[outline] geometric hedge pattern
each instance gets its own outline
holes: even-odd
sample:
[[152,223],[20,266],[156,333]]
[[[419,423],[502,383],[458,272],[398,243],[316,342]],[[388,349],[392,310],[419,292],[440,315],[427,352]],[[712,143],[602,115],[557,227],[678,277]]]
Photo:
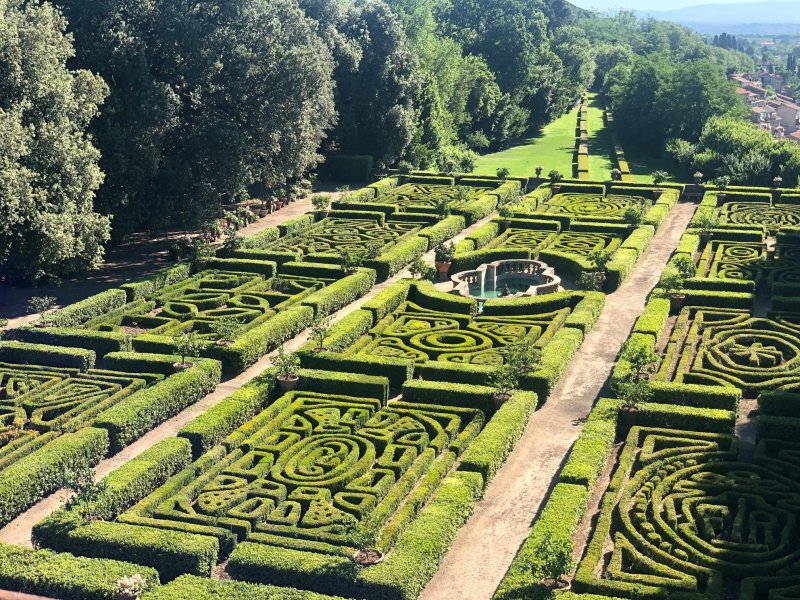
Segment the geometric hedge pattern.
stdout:
[[446,201],[451,208],[465,204],[476,199],[484,193],[494,188],[492,187],[453,186],[421,184],[410,183],[401,186],[386,194],[380,196],[371,202],[382,204],[397,205],[402,212],[432,212],[441,201]]
[[482,249],[520,249],[536,251],[550,251],[576,255],[587,258],[594,252],[599,251],[613,252],[619,247],[623,240],[621,236],[608,233],[558,232],[511,228]]
[[721,224],[739,225],[746,226],[750,225],[765,226],[772,231],[785,227],[800,225],[800,205],[782,204],[771,205],[766,203],[754,202],[729,202],[721,205],[718,210],[718,214]]
[[703,251],[698,269],[697,276],[702,277],[726,279],[753,280],[758,284],[765,281],[771,286],[776,283],[781,284],[800,284],[800,246],[777,245],[774,259],[769,259],[766,246],[760,243],[713,241]]
[[435,470],[443,479],[455,458],[449,448],[466,446],[481,429],[484,417],[480,410],[395,402],[386,408],[376,399],[296,392],[285,395],[257,419],[264,418],[262,425],[244,444],[216,461],[215,465],[194,479],[181,478],[182,486],[168,481],[150,505],[136,507],[119,517],[119,521],[175,530],[190,524],[192,532],[218,535],[220,530],[233,531],[239,539],[301,549],[320,550],[348,554],[357,548],[391,543],[391,539],[382,538],[381,530],[399,511],[422,478]]
[[281,250],[300,251],[304,254],[317,253],[336,253],[345,249],[355,252],[364,252],[373,248],[381,252],[388,249],[387,246],[396,243],[403,235],[415,233],[420,227],[419,223],[389,221],[384,225],[376,220],[333,218],[326,218],[297,234],[278,239],[266,247],[270,250]]
[[785,315],[773,318],[754,317],[745,311],[697,308],[685,308],[679,315],[668,344],[666,355],[656,376],[657,380],[710,385],[736,386],[749,396],[770,390],[800,391],[800,315]]
[[261,275],[233,272],[205,271],[165,289],[152,301],[136,300],[118,310],[87,322],[81,327],[101,331],[117,331],[133,335],[148,334],[175,337],[194,331],[202,341],[215,341],[219,338],[211,330],[212,323],[224,317],[234,318],[242,325],[241,331],[251,328],[310,293],[322,288],[332,280],[290,276],[283,276],[265,280]]
[[543,206],[535,212],[565,215],[577,220],[603,221],[608,220],[623,220],[626,210],[633,208],[647,210],[652,206],[652,202],[642,197],[614,195],[603,196],[590,194],[571,193],[555,195]]
[[544,346],[558,330],[572,310],[567,308],[539,314],[519,316],[480,316],[473,318],[467,315],[440,312],[424,308],[411,302],[407,302],[396,311],[387,317],[373,329],[374,338],[368,343],[358,348],[359,354],[409,360],[419,364],[429,361],[435,361],[492,366],[502,365],[509,345],[525,340],[540,348]]
[[800,568],[800,444],[765,440],[760,443],[755,462],[739,462],[736,438],[729,435],[637,427],[632,429],[620,454],[612,482],[603,497],[600,514],[575,584],[583,592],[597,592],[625,598],[652,597],[691,599],[735,598],[741,581],[753,577],[761,598],[780,599],[798,598]]

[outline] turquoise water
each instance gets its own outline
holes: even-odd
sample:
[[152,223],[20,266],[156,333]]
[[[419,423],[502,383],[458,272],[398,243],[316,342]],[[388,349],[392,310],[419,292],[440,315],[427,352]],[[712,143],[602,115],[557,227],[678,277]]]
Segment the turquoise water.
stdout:
[[[482,295],[480,288],[476,286],[469,289],[470,296],[478,298],[482,297],[489,299],[504,297],[506,295],[512,295],[526,290],[531,286],[543,283],[542,279],[537,277],[528,279],[518,278],[511,278],[503,280],[502,285],[497,289],[490,287],[485,288]],[[508,293],[503,294],[507,287]]]

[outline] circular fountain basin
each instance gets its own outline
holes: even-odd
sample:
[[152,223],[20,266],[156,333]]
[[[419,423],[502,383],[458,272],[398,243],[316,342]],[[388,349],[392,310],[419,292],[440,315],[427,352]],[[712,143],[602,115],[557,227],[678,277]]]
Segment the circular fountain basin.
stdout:
[[509,298],[542,295],[556,292],[560,289],[561,280],[555,273],[553,268],[538,260],[520,259],[510,259],[484,264],[473,270],[461,272],[450,278],[455,287],[453,293],[482,300],[497,298]]

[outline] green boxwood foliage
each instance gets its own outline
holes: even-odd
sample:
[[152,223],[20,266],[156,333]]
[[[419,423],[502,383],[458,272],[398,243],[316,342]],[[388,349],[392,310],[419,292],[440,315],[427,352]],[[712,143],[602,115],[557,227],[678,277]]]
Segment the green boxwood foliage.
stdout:
[[590,489],[599,477],[607,461],[616,438],[618,409],[615,401],[601,399],[591,413],[559,476],[559,481],[563,483],[576,484]]
[[149,591],[159,585],[159,575],[155,569],[129,563],[112,560],[94,560],[46,550],[34,550],[0,543],[0,588],[19,592],[69,600],[116,600],[115,588],[118,581],[123,578],[138,574],[144,577]]
[[224,400],[203,413],[181,429],[178,434],[181,438],[186,438],[191,444],[192,455],[195,460],[219,443],[240,426],[249,420],[269,403],[276,394],[275,369],[270,369],[229,396]]
[[96,358],[95,351],[81,348],[66,348],[11,341],[0,342],[0,362],[20,363],[56,367],[75,368],[86,371],[94,367]]
[[764,439],[766,438],[796,442],[798,438],[798,431],[800,431],[800,418],[780,416],[761,415],[758,419],[759,438]]
[[428,249],[428,239],[420,236],[414,236],[400,242],[376,258],[365,261],[364,266],[377,271],[377,281],[384,281],[398,272],[414,260],[422,256]]
[[425,281],[417,281],[410,284],[408,299],[424,306],[429,309],[444,312],[448,312],[467,315],[476,313],[477,309],[477,302],[473,299],[439,292],[432,283]]
[[244,250],[255,250],[264,249],[268,247],[270,243],[275,241],[280,238],[281,234],[279,227],[270,227],[256,233],[242,238],[241,247]]
[[589,500],[590,492],[583,486],[564,483],[559,483],[555,487],[547,503],[536,521],[530,534],[517,555],[494,596],[498,600],[530,600],[541,596],[541,588],[536,589],[542,577],[541,566],[549,558],[542,553],[547,551],[544,542],[548,539],[553,543],[572,546],[572,536],[584,513]]
[[105,430],[94,428],[86,428],[73,433],[65,434],[12,464],[0,472],[0,525],[4,525],[47,495],[64,486],[66,471],[91,467],[98,463],[107,453],[109,446],[109,436]]
[[[151,387],[141,391],[124,402],[104,411],[96,418],[95,426],[108,430],[112,452],[117,452],[142,435],[214,390],[221,378],[221,366],[218,361],[206,359],[193,359],[195,365],[184,371],[176,373]],[[170,357],[173,362],[179,361],[180,357]]]
[[538,399],[535,394],[528,392],[517,392],[510,401],[506,402],[492,417],[489,422],[469,447],[462,455],[459,470],[464,471],[479,472],[482,476],[485,489],[513,449],[516,443],[523,433],[531,416],[538,406]]
[[457,207],[453,210],[454,214],[464,217],[467,225],[471,225],[479,221],[496,210],[499,203],[498,196],[492,193],[482,195],[478,198],[462,206]]
[[403,397],[404,401],[415,403],[476,408],[489,412],[494,412],[494,389],[489,387],[442,382],[417,380],[408,380],[403,386]]
[[410,282],[403,280],[392,285],[379,293],[363,305],[363,310],[373,313],[373,321],[376,323],[392,312],[407,299],[410,289]]
[[697,290],[682,290],[686,297],[684,301],[684,306],[696,306],[722,308],[752,309],[754,300],[754,295],[750,293]]
[[290,236],[303,231],[315,222],[317,216],[313,213],[306,213],[287,221],[278,226],[282,237]]
[[293,588],[279,587],[226,580],[222,581],[190,575],[184,575],[164,586],[158,587],[142,595],[141,600],[278,600],[344,600],[344,599]]
[[208,261],[208,268],[226,271],[256,273],[269,277],[273,277],[277,271],[277,263],[266,261],[229,258],[231,259],[215,258]]
[[210,576],[212,569],[216,566],[219,553],[219,542],[217,538],[180,531],[163,530],[115,522],[94,521],[68,532],[63,541],[74,554],[86,557],[115,559],[119,556],[124,556],[132,562],[157,569],[163,581],[169,581],[185,573],[206,576]]
[[18,330],[17,335],[21,341],[37,344],[87,349],[93,351],[100,359],[110,352],[131,351],[131,337],[122,333],[114,332],[75,329],[26,327]]
[[669,298],[661,297],[654,297],[648,303],[644,311],[635,324],[633,331],[635,333],[647,334],[656,339],[660,336],[662,331],[668,320],[670,311],[670,302]]
[[758,399],[758,403],[762,413],[764,415],[800,418],[800,393],[778,390],[761,393]]
[[729,410],[690,407],[653,403],[646,403],[641,405],[639,411],[636,415],[636,425],[644,427],[659,427],[672,429],[718,433],[732,433],[736,420],[736,413]]
[[652,402],[666,404],[677,404],[702,408],[714,408],[737,412],[742,393],[740,389],[733,387],[727,387],[691,384],[667,383],[655,381],[650,384],[653,392]]
[[127,295],[124,289],[110,289],[70,305],[57,311],[50,320],[57,327],[74,327],[102,314],[121,307],[127,302]]
[[614,255],[614,256],[607,266],[606,280],[603,288],[608,292],[612,292],[618,289],[621,284],[625,281],[638,260],[640,254],[638,250],[630,248],[620,248]]
[[326,316],[344,307],[369,292],[376,282],[376,272],[370,269],[359,269],[358,272],[332,283],[303,299],[302,304],[313,308],[315,317]]
[[412,378],[414,369],[414,361],[361,355],[351,357],[325,352],[300,352],[301,364],[304,368],[343,372],[356,373],[388,378],[392,388],[400,389],[406,381]]
[[300,380],[298,387],[299,390],[321,393],[335,394],[344,391],[349,395],[358,397],[377,398],[381,400],[382,406],[387,404],[389,396],[389,380],[384,377],[372,376],[350,373],[309,369],[300,369],[298,373]]
[[187,278],[191,276],[191,265],[187,263],[182,263],[167,269],[162,272],[150,277],[134,282],[123,284],[120,288],[126,291],[128,301],[131,302],[138,299],[149,298],[157,294],[164,288]]
[[464,229],[466,225],[464,217],[456,215],[452,215],[423,230],[418,234],[428,240],[428,251],[432,250],[436,245],[455,236]]

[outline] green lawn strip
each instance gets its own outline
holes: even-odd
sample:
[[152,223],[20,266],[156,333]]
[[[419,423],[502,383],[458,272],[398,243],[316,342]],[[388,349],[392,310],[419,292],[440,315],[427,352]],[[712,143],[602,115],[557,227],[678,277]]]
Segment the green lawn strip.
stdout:
[[521,145],[512,147],[500,152],[485,155],[479,158],[474,174],[483,175],[495,175],[498,168],[505,167],[510,169],[512,176],[533,176],[536,166],[542,166],[545,174],[554,168],[566,176],[571,176],[574,156],[576,138],[575,134],[578,111],[576,108],[544,127],[540,134],[528,139]]
[[610,171],[616,166],[612,156],[613,144],[610,131],[606,126],[603,116],[604,107],[601,99],[595,94],[588,94],[588,101],[589,160],[589,169],[591,180],[605,180],[610,178]]

